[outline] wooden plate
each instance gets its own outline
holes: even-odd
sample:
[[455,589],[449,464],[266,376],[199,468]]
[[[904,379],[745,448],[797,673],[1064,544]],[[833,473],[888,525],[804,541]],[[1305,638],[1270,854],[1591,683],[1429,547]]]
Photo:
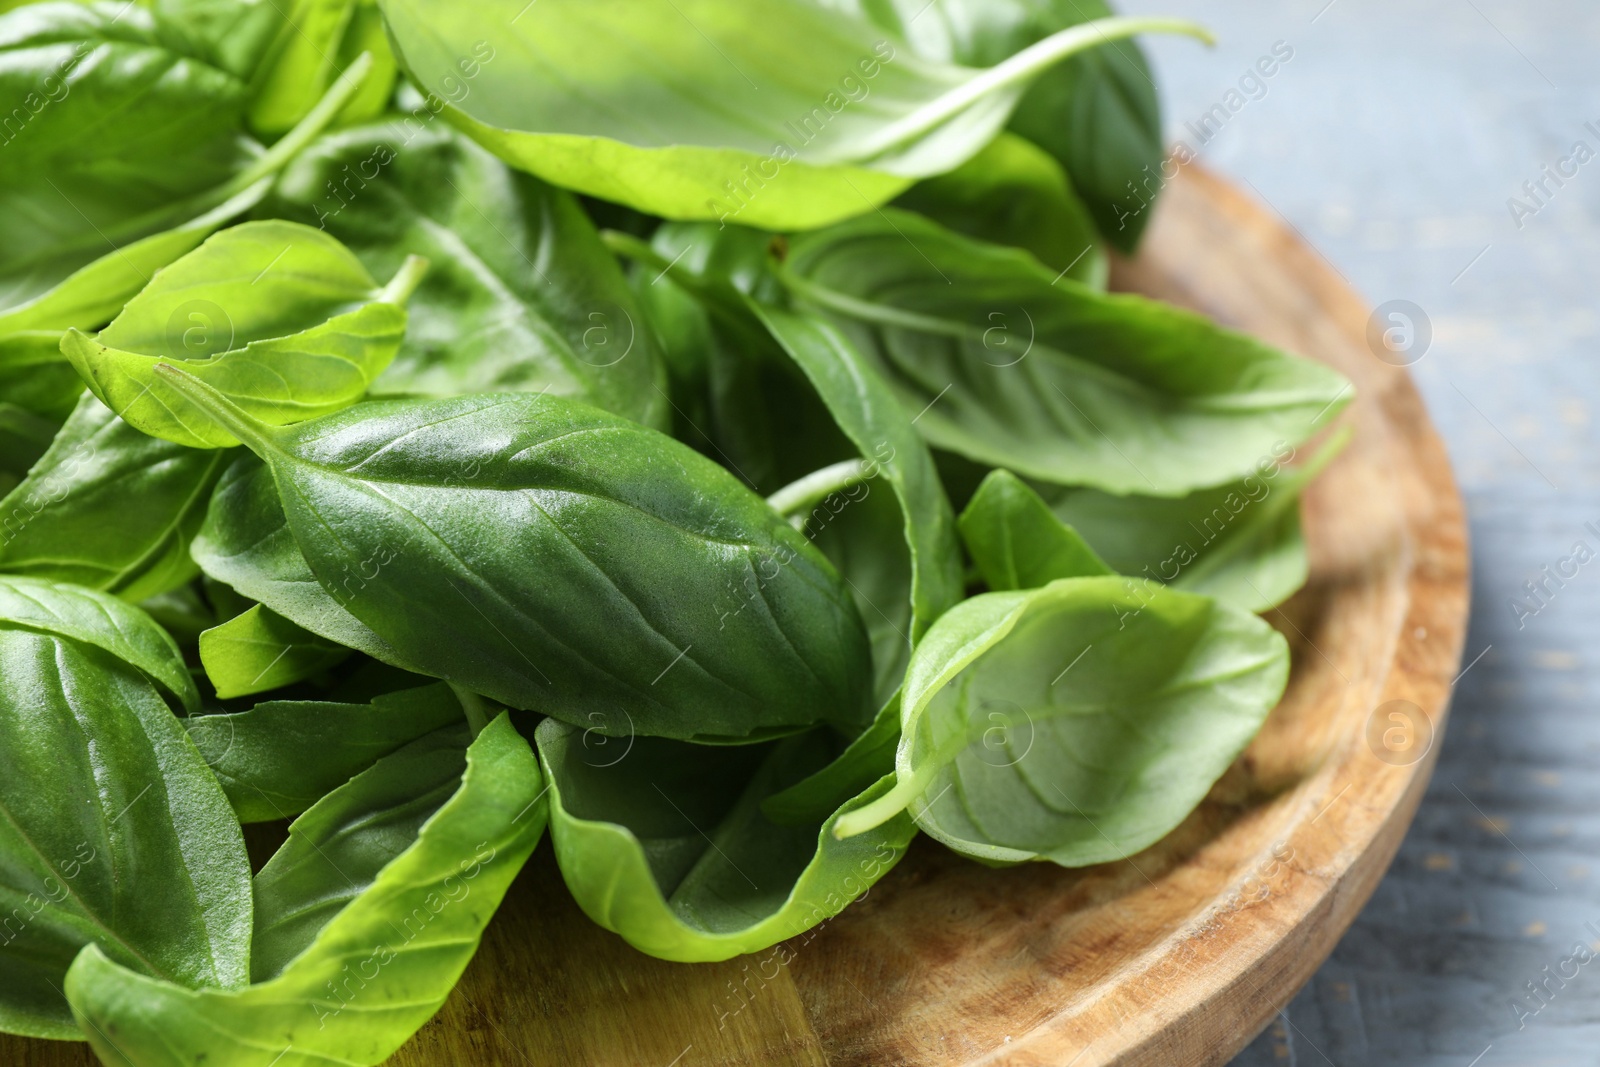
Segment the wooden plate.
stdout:
[[[1295,662],[1290,690],[1260,736],[1180,830],[1132,860],[1074,872],[1043,864],[996,871],[960,859],[924,839],[868,896],[822,927],[767,953],[714,965],[675,965],[644,957],[587,921],[569,900],[545,844],[509,896],[464,980],[439,1016],[390,1062],[398,1067],[468,1064],[501,1067],[1071,1067],[1221,1065],[1245,1045],[1312,974],[1372,892],[1407,828],[1432,768],[1465,635],[1469,567],[1463,509],[1441,444],[1405,371],[1377,359],[1366,342],[1368,311],[1336,274],[1273,216],[1216,178],[1190,166],[1167,188],[1142,255],[1115,268],[1116,285],[1196,308],[1221,322],[1335,366],[1354,381],[1358,398],[1342,418],[1357,430],[1349,449],[1308,492],[1303,510],[1313,569],[1309,587],[1269,618],[1290,638]],[[0,1039],[0,1063],[57,1067],[92,1064],[85,1046]]]

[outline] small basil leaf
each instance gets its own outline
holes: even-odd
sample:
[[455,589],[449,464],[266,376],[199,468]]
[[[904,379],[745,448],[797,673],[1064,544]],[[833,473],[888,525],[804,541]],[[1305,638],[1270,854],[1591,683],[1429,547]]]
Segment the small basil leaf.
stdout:
[[189,556],[189,544],[204,518],[207,498],[223,466],[223,453],[196,450],[147,436],[116,417],[92,395],[85,395],[28,477],[0,501],[0,570],[86,586],[137,601],[177,588],[195,576],[196,566]]
[[546,816],[540,767],[528,745],[502,715],[468,746],[464,728],[433,736],[388,756],[320,801],[292,825],[290,839],[257,878],[256,984],[243,988],[190,990],[138,974],[92,946],[77,956],[64,987],[84,1034],[104,1063],[143,1067],[190,1067],[199,1062],[237,1067],[326,1067],[330,1063],[373,1065],[384,1061],[439,1009],[476,951],[484,929],[543,832]]
[[1176,499],[1110,495],[1093,490],[1040,485],[1041,498],[1061,521],[1070,523],[1120,572],[1218,598],[1250,611],[1261,612],[1277,606],[1304,585],[1308,575],[1306,548],[1301,529],[1299,501],[1305,486],[1331,462],[1349,440],[1348,432],[1337,433],[1308,460],[1293,469],[1285,466],[1294,451],[1282,443],[1256,463],[1256,472],[1238,481],[1197,491]]
[[1058,579],[1112,574],[1112,570],[1073,528],[1059,520],[1037,493],[1008,471],[996,470],[985,479],[958,521],[964,543],[990,591],[1037,588]]
[[59,331],[31,330],[0,335],[0,401],[51,419],[63,421],[70,415],[83,391],[83,383],[71,366],[61,355]]
[[129,423],[154,436],[196,448],[228,447],[238,443],[157,377],[154,368],[164,360],[176,362],[269,425],[301,421],[342,408],[360,398],[397,351],[406,326],[405,301],[427,264],[411,258],[387,288],[380,291],[358,259],[332,237],[309,227],[281,221],[249,222],[223,231],[160,272],[95,339],[69,329],[61,348],[97,396]]
[[312,701],[269,701],[244,712],[190,716],[183,723],[223,787],[241,823],[269,821],[297,815],[380,758],[433,731],[463,721],[462,706],[447,685],[440,683],[378,696],[364,704]]
[[911,808],[919,827],[962,854],[996,864],[1041,859],[1072,867],[1124,859],[1156,842],[1182,822],[1255,735],[1288,683],[1289,653],[1283,637],[1257,617],[1213,600],[1122,577],[1064,579],[1034,591],[990,593],[971,598],[944,615],[917,648],[907,673],[894,790],[839,822],[838,831],[848,836]]
[[801,299],[827,310],[887,380],[930,444],[1029,477],[1123,493],[1173,496],[1242,476],[1278,441],[1303,441],[1334,416],[1349,397],[1350,386],[1336,371],[1219,327],[1194,313],[1135,296],[1101,294],[1062,278],[1016,251],[966,239],[916,215],[887,209],[872,216],[793,240],[784,278]]
[[325,590],[311,569],[294,538],[270,471],[254,455],[239,456],[225,471],[210,501],[205,520],[190,550],[204,574],[249,599],[271,605],[271,609],[312,633],[386,662],[396,662],[401,654],[346,610],[338,597]]
[[1024,249],[1060,275],[1099,289],[1105,288],[1110,263],[1100,246],[1094,224],[1058,162],[1031,143],[1012,134],[1001,134],[975,157],[952,172],[921,182],[896,200],[896,206],[919,213],[956,232],[988,242]]
[[240,615],[202,633],[199,639],[200,660],[220,699],[229,699],[279,688],[313,676],[345,660],[352,650],[315,635],[258,603]]
[[[85,945],[96,944],[121,965],[184,986],[240,986],[248,979],[252,891],[244,843],[219,786],[147,675],[126,630],[137,609],[66,587],[7,581],[0,585],[0,775],[0,956],[0,1029],[37,1037],[80,1040],[60,988],[73,958]],[[141,636],[151,645],[159,630],[146,618]],[[170,666],[182,670],[174,650]]]
[[0,576],[0,626],[28,629],[98,647],[143,674],[174,697],[191,713],[199,709],[199,694],[173,639],[141,610],[115,597],[82,587],[24,577]]
[[[161,371],[255,450],[270,467],[293,539],[327,594],[391,647],[397,667],[448,679],[502,703],[585,724],[600,716],[609,732],[747,739],[824,720],[858,728],[867,717],[870,656],[860,617],[841,578],[808,542],[722,468],[654,430],[560,398],[519,394],[371,403],[293,427],[262,427],[202,383],[168,366]],[[759,609],[729,620],[707,593],[731,584],[746,590]],[[264,595],[260,601],[294,619],[295,614]]]
[[372,396],[445,396],[488,391],[545,391],[577,399],[650,425],[664,428],[668,410],[663,369],[649,328],[615,261],[572,196],[512,170],[471,141],[440,123],[418,126],[432,116],[419,101],[406,120],[360,126],[324,136],[289,167],[265,210],[324,229],[347,245],[376,276],[398,272],[409,252],[427,257],[431,268],[410,300],[406,337],[396,358],[372,385]]
[[382,29],[376,4],[370,0],[294,0],[286,3],[273,41],[266,47],[255,76],[249,114],[251,128],[268,137],[281,134],[299,123],[352,61],[365,51],[375,58],[361,88],[340,114],[341,123],[361,122],[383,112],[393,91],[398,68]]
[[636,0],[616,3],[519,5],[513,0],[380,0],[403,64],[417,86],[448,102],[444,115],[502,158],[559,185],[673,219],[727,219],[770,228],[810,228],[861,213],[901,192],[911,179],[951,170],[973,156],[998,133],[1030,82],[1065,57],[1141,31],[1205,34],[1190,23],[1153,19],[1110,19],[1067,30],[984,71],[914,56],[862,20],[803,0],[749,0],[736,6],[712,0],[681,0],[674,6]]
[[565,882],[589,917],[649,955],[684,962],[713,961],[760,950],[797,935],[838,913],[898,862],[916,829],[904,814],[864,836],[841,842],[832,832],[838,813],[852,810],[884,793],[893,779],[882,778],[859,797],[836,800],[826,819],[800,826],[780,825],[762,815],[761,801],[829,762],[834,750],[823,732],[815,731],[768,745],[733,748],[688,745],[663,739],[635,738],[620,760],[610,754],[619,741],[593,747],[580,729],[549,719],[538,728],[537,740],[550,791],[552,841]]

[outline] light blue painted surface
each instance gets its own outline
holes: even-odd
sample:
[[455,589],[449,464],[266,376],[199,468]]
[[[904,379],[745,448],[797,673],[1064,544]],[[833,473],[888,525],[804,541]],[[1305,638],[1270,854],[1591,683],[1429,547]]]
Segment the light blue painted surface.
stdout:
[[1560,967],[1576,942],[1600,944],[1600,559],[1583,569],[1535,616],[1520,620],[1509,604],[1524,582],[1583,540],[1600,552],[1600,538],[1582,529],[1600,510],[1600,158],[1592,161],[1519,230],[1506,202],[1581,139],[1600,152],[1600,78],[1600,4],[1592,0],[1184,0],[1131,0],[1128,11],[1185,15],[1215,27],[1223,43],[1211,53],[1182,40],[1152,44],[1173,137],[1199,144],[1186,125],[1219,101],[1246,68],[1281,39],[1296,55],[1200,152],[1210,166],[1249,182],[1374,304],[1407,298],[1427,310],[1435,340],[1414,372],[1452,455],[1472,519],[1475,606],[1466,657],[1490,650],[1461,680],[1433,785],[1388,877],[1325,967],[1234,1067],[1593,1067],[1600,1062],[1600,958],[1549,984],[1543,1010],[1524,984]]

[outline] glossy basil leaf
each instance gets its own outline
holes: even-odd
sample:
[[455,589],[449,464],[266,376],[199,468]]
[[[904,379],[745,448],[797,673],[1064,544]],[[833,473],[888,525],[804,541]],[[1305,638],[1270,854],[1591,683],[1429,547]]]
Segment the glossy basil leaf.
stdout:
[[[588,917],[652,956],[684,962],[713,961],[760,950],[797,935],[838,913],[896,864],[916,831],[908,816],[900,815],[868,834],[842,842],[832,831],[838,813],[805,825],[779,825],[763,815],[760,801],[831,761],[834,747],[822,730],[766,745],[739,747],[697,746],[661,739],[635,738],[619,759],[617,739],[593,745],[593,734],[549,719],[538,728],[537,741],[550,792],[551,837],[564,880]],[[886,792],[893,779],[882,778],[859,797],[838,797],[832,806],[846,813]]]
[[276,32],[259,61],[248,113],[251,128],[266,136],[280,135],[300,122],[349,64],[364,52],[373,55],[373,66],[362,86],[340,114],[343,123],[359,122],[375,117],[384,110],[394,89],[397,67],[383,30],[377,4],[368,0],[274,0],[281,4]]
[[1041,587],[1057,579],[1111,574],[1115,573],[1072,527],[1062,522],[1032,488],[1006,470],[995,470],[985,479],[959,519],[959,528],[967,550],[989,590],[994,592]]
[[147,436],[116,417],[94,397],[86,394],[27,478],[0,501],[0,571],[56,580],[102,590],[136,601],[176,588],[193,578],[198,570],[189,555],[189,544],[205,516],[207,499],[224,464],[223,453],[195,450]]
[[[896,403],[893,393],[855,346],[839,331],[821,319],[751,302],[750,306],[815,387],[876,478],[863,484],[861,497],[869,497],[877,484],[888,488],[898,506],[899,539],[894,536],[897,516],[882,504],[855,504],[856,511],[843,518],[831,508],[816,518],[814,534],[836,546],[835,559],[844,573],[857,575],[850,582],[875,643],[879,704],[897,689],[911,648],[937,617],[961,599],[963,592],[954,518],[930,456],[906,412]],[[840,509],[848,514],[852,491]],[[845,565],[846,557],[860,566]]]
[[405,303],[427,263],[411,257],[382,291],[353,253],[325,233],[294,222],[264,221],[239,224],[208,239],[197,249],[161,271],[95,339],[69,329],[61,348],[97,396],[132,425],[153,436],[197,448],[228,447],[239,443],[154,374],[156,365],[172,361],[229,397],[254,417],[271,425],[302,421],[343,408],[360,398],[398,350],[406,325]]
[[387,1058],[438,1010],[474,954],[489,920],[541,835],[546,820],[542,778],[535,755],[503,715],[469,745],[464,727],[429,736],[387,757],[316,804],[292,825],[290,839],[257,877],[254,984],[244,988],[191,990],[138,974],[91,946],[75,960],[64,985],[75,1016],[103,1063],[125,1067],[190,1067],[199,1062],[237,1067],[327,1067],[328,1063],[375,1065]]
[[921,58],[861,19],[800,0],[645,2],[521,5],[512,0],[381,0],[404,66],[420,88],[448,102],[443,114],[499,156],[553,183],[669,218],[728,220],[770,228],[807,228],[855,215],[895,196],[913,179],[951,170],[976,154],[1000,131],[1030,81],[1069,55],[1139,32],[1204,33],[1190,23],[1158,19],[1111,19],[1065,31],[984,70]]
[[142,7],[108,3],[41,3],[0,14],[0,98],[20,106],[25,117],[9,135],[0,164],[0,232],[7,234],[0,256],[0,286],[10,303],[33,299],[77,269],[135,239],[194,217],[200,210],[182,211],[164,225],[147,226],[145,221],[238,178],[247,159],[239,132],[246,87],[235,76],[176,49],[161,20]]
[[315,676],[348,658],[351,650],[308,631],[260,604],[199,635],[199,659],[221,700],[263,692]]
[[[1117,40],[1075,56],[1043,73],[1022,98],[1010,122],[1011,128],[1041,146],[1063,164],[1105,237],[1122,251],[1132,251],[1150,217],[1147,207],[1162,185],[1159,175],[1165,152],[1158,94],[1147,61],[1134,41]],[[937,60],[985,67],[1066,28],[1114,15],[1107,0],[881,0],[826,0],[829,6],[860,13],[909,41],[916,53]]]
[[[653,430],[562,398],[521,394],[371,403],[293,427],[263,427],[194,378],[166,366],[161,371],[249,445],[270,467],[293,539],[327,594],[392,648],[394,665],[449,680],[499,702],[624,734],[747,739],[824,720],[859,727],[869,714],[870,656],[861,620],[841,579],[811,545],[724,469]],[[759,609],[730,619],[707,592],[730,586],[747,590]],[[261,602],[294,619],[293,611],[261,596]]]
[[157,651],[160,629],[126,605],[73,587],[5,580],[0,585],[0,780],[0,985],[0,1030],[61,1040],[81,1039],[62,994],[62,981],[79,949],[94,943],[122,966],[184,986],[236,987],[248,979],[251,921],[250,875],[242,837],[220,788],[150,678],[184,671],[175,649]]
[[241,823],[277,820],[297,815],[381,758],[434,731],[463,722],[462,706],[446,683],[437,683],[378,696],[361,704],[320,701],[268,701],[242,712],[190,716],[183,721],[196,745],[219,780]]
[[50,419],[64,421],[70,415],[83,391],[83,383],[59,350],[60,332],[46,330],[33,330],[0,335],[0,401]]
[[372,385],[371,394],[445,396],[491,391],[545,391],[577,399],[658,428],[667,426],[666,380],[650,329],[615,260],[600,242],[590,221],[571,195],[510,169],[483,149],[438,121],[419,102],[406,119],[343,130],[325,136],[288,168],[265,210],[324,229],[347,245],[377,277],[391,276],[412,252],[427,257],[431,267],[409,302],[407,334],[396,358]]
[[1109,492],[1172,496],[1242,476],[1279,441],[1302,442],[1335,415],[1349,398],[1349,385],[1337,372],[1215,325],[1196,314],[1137,296],[1101,294],[1062,278],[1020,252],[966,239],[914,214],[887,209],[878,214],[793,240],[784,277],[798,297],[830,314],[888,381],[928,443],[989,465],[1058,484],[1088,485]]
[[225,471],[210,500],[204,522],[190,549],[194,559],[208,577],[252,600],[271,605],[272,610],[313,633],[386,662],[399,661],[400,654],[341,605],[366,578],[361,568],[342,577],[349,584],[334,595],[325,590],[307,563],[288,524],[271,472],[257,458],[249,454],[238,457]]
[[72,585],[22,577],[0,576],[0,626],[22,627],[100,649],[144,675],[191,712],[199,709],[198,691],[172,638],[136,607],[103,593]]
[[1119,572],[1212,596],[1256,613],[1277,606],[1304,585],[1308,575],[1306,548],[1301,530],[1299,500],[1304,487],[1332,461],[1348,440],[1348,433],[1338,433],[1298,467],[1286,466],[1295,451],[1282,441],[1258,461],[1255,471],[1239,481],[1196,491],[1175,499],[1110,495],[1093,490],[1039,485],[1040,497],[1062,522],[1069,523]]
[[1035,145],[1013,134],[1001,134],[975,157],[952,172],[921,182],[897,199],[896,206],[923,214],[949,229],[977,239],[1028,251],[1045,265],[1093,288],[1105,289],[1110,263],[1101,247],[1095,226],[1059,164]]
[[1123,577],[1065,579],[1033,591],[990,593],[971,598],[943,616],[915,651],[906,679],[894,789],[837,824],[842,834],[860,832],[910,808],[920,828],[962,854],[997,863],[1045,859],[1071,868],[1125,858],[1163,838],[1191,812],[1256,733],[1288,683],[1289,652],[1283,637],[1257,617],[1214,600]]

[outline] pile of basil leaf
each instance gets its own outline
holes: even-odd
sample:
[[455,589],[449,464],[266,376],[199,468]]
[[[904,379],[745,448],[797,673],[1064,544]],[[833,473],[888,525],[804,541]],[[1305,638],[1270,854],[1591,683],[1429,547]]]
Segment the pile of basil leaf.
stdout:
[[436,1012],[469,962],[495,909],[547,829],[564,880],[587,915],[647,954],[703,962],[761,950],[825,923],[892,869],[919,830],[980,863],[1100,864],[1142,851],[1183,821],[1253,737],[1287,684],[1287,643],[1260,618],[1306,580],[1298,495],[1341,443],[1310,445],[1351,396],[1337,374],[1160,302],[1104,292],[1109,255],[1137,244],[1163,157],[1154,87],[1132,34],[1204,31],[1174,20],[1117,18],[1098,0],[50,0],[0,13],[0,1031],[87,1042],[111,1066],[379,1064]]

